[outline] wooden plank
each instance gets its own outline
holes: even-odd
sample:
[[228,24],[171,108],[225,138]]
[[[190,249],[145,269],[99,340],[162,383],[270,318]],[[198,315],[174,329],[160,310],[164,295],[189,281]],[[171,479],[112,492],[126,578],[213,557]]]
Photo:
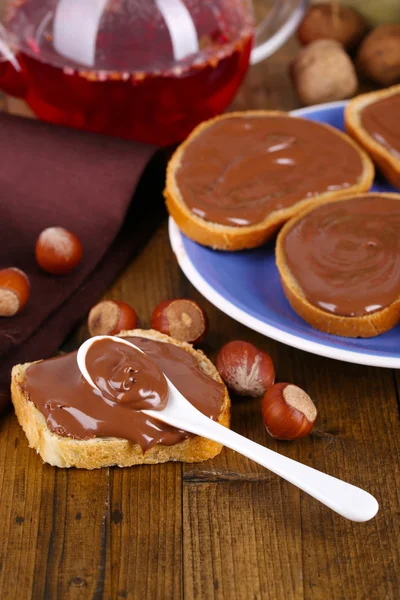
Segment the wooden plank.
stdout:
[[101,598],[105,587],[106,554],[105,535],[109,519],[108,513],[109,473],[107,469],[94,471],[88,475],[85,471],[55,469],[42,463],[41,459],[28,446],[26,438],[13,415],[9,414],[0,424],[0,462],[2,466],[0,480],[0,597],[19,600],[27,595],[30,589],[33,598]]
[[[182,464],[165,464],[167,465],[144,466],[121,470],[112,469],[110,509],[112,526],[107,542],[110,551],[112,587],[112,598],[172,598],[181,598],[182,584]],[[146,245],[140,255],[128,266],[105,296],[115,298],[122,298],[133,305],[139,315],[141,326],[148,328],[153,307],[163,299],[174,296],[178,293],[181,276],[172,253],[168,248],[167,228],[165,222]]]
[[[0,598],[21,598],[21,590],[31,590],[34,598],[139,598],[180,598],[182,584],[182,503],[181,464],[136,467],[131,469],[105,469],[91,472],[55,469],[46,465],[28,448],[26,439],[14,416],[10,414],[0,423],[0,465],[5,465],[5,470],[0,472],[0,555]],[[165,223],[138,258],[120,276],[106,297],[123,297],[135,305],[146,326],[152,309],[158,301],[157,293],[169,294],[179,286],[180,276],[177,268],[172,269],[169,276],[166,262],[175,260],[165,252],[166,229]],[[16,483],[16,470],[23,479],[29,496]],[[87,334],[85,326],[76,336],[76,344],[85,338]],[[154,278],[149,281],[148,276],[150,262]],[[11,441],[17,439],[18,456]],[[14,571],[17,577],[9,577]]]
[[302,593],[301,542],[299,495],[298,491],[290,492],[273,477],[263,480],[250,482],[244,481],[196,483],[192,481],[184,486],[184,599],[208,598],[228,599],[269,598],[300,598]]
[[109,546],[112,574],[112,598],[120,597],[135,600],[139,598],[164,599],[181,597],[182,532],[181,464],[166,464],[168,465],[142,466],[122,470],[112,469],[111,519],[112,523],[110,538],[106,540]]
[[[10,415],[0,420],[0,575],[0,597],[15,599],[21,598],[19,594],[21,589],[32,589],[35,567],[36,540],[38,534],[40,503],[40,494],[36,493],[37,490],[44,490],[43,481],[43,472],[33,452],[24,452],[24,445],[27,445],[26,439],[14,416]],[[48,487],[52,486],[51,475],[47,482]],[[54,471],[52,475],[54,480]],[[44,550],[46,554],[46,545]]]
[[[397,545],[400,533],[399,500],[400,427],[392,372],[342,363],[312,356],[280,346],[279,379],[293,381],[308,391],[317,402],[320,414],[316,429],[310,437],[294,443],[276,442],[264,434],[257,400],[252,400],[244,409],[245,399],[233,407],[233,429],[245,434],[275,450],[367,489],[377,497],[382,507],[374,520],[365,524],[356,524],[346,521],[304,494],[267,472],[257,472],[234,453],[226,450],[216,459],[197,465],[184,465],[184,557],[185,597],[194,598],[203,593],[206,597],[226,598],[267,597],[324,599],[329,589],[329,598],[394,598],[399,587],[400,558]],[[205,556],[209,556],[209,564],[214,566],[218,575],[199,575]],[[281,580],[277,574],[282,573],[283,565],[291,576]],[[258,556],[257,573],[253,572],[254,556]],[[218,579],[218,589],[213,588],[213,577]],[[267,528],[269,538],[260,542]],[[257,519],[260,510],[264,510],[261,521]],[[241,572],[237,567],[244,562]],[[209,517],[212,524],[206,526]]]
[[[261,598],[267,593],[273,598],[323,598],[329,585],[339,599],[344,585],[349,586],[356,596],[358,589],[367,597],[372,597],[376,586],[380,591],[387,590],[388,598],[398,584],[396,552],[398,531],[398,500],[393,491],[383,497],[380,486],[397,480],[399,429],[396,421],[397,415],[396,399],[391,372],[340,363],[302,353],[262,337],[230,319],[211,306],[181,275],[170,253],[166,251],[167,231],[165,226],[160,228],[141,256],[122,277],[121,285],[128,285],[125,291],[117,286],[117,292],[137,306],[144,324],[148,324],[152,306],[162,298],[184,295],[199,301],[209,316],[211,333],[202,348],[213,358],[218,348],[229,339],[241,338],[251,340],[271,353],[277,366],[277,379],[293,381],[308,390],[318,403],[321,416],[315,434],[306,440],[293,444],[269,440],[261,422],[259,400],[234,399],[232,428],[272,448],[365,487],[377,496],[384,505],[377,519],[366,525],[348,523],[258,466],[225,449],[217,459],[196,465],[184,465],[184,597],[223,597],[243,598],[252,593]],[[251,574],[250,579],[231,575],[242,562]],[[156,291],[146,277],[150,260],[158,285]],[[268,529],[268,540],[254,541],[254,533]],[[291,574],[289,582],[277,580],[276,573],[289,570]],[[220,546],[231,551],[222,557],[216,538],[222,539]],[[259,556],[256,571],[248,556]],[[139,288],[147,297],[145,302],[134,294]],[[258,507],[257,515],[252,513],[254,504]]]
[[181,464],[174,464],[121,470],[117,468],[91,471],[55,469],[42,463],[39,457],[28,447],[26,439],[14,416],[10,413],[0,424],[0,464],[4,466],[0,474],[0,598],[21,600],[30,589],[33,598],[67,598],[76,599],[127,598],[148,597],[154,598],[181,597],[181,535],[182,531]]
[[[380,511],[375,519],[365,524],[351,523],[331,513],[306,496],[302,500],[302,525],[305,598],[323,598],[325,589],[331,589],[331,599],[343,599],[343,589],[349,598],[395,598],[399,588],[400,556],[398,550],[400,527],[398,490],[399,486],[400,430],[392,372],[317,358],[310,358],[305,362],[295,361],[294,379],[307,388],[318,401],[320,416],[318,431],[310,440],[312,444],[310,448],[305,445],[301,447],[301,457],[304,462],[311,459],[315,467],[341,477],[366,489],[376,496],[380,504]],[[326,559],[321,566],[321,557]]]
[[[267,340],[225,317],[202,299],[210,318],[213,342],[205,347],[214,355],[220,344],[235,337],[250,339],[273,353],[280,380],[294,381],[306,389],[317,399],[321,417],[316,435],[298,444],[288,444],[268,441],[269,446],[322,468],[365,486],[382,499],[384,507],[376,520],[367,525],[351,525],[337,517],[258,467],[226,450],[215,461],[185,466],[184,516],[185,536],[185,595],[200,589],[209,592],[218,578],[218,598],[230,595],[234,598],[251,591],[261,598],[266,590],[275,597],[300,597],[300,581],[304,581],[305,597],[321,598],[328,585],[335,589],[349,583],[367,594],[377,585],[389,593],[395,589],[397,537],[395,483],[398,478],[398,432],[396,400],[391,372],[343,364],[307,355]],[[139,551],[148,535],[149,499],[156,493],[157,502],[151,505],[160,533],[156,540],[163,548],[161,555],[166,557],[170,539],[179,539],[179,484],[176,473],[162,476],[170,466],[141,468],[143,474],[137,478],[137,469],[112,472],[112,497],[106,542],[112,573],[106,572],[105,588],[130,593],[136,585],[150,582],[149,576],[135,580],[135,573],[149,573],[148,556],[159,557],[159,553]],[[16,434],[23,446],[27,442],[12,418],[2,420],[0,464],[5,464],[0,507],[19,507],[23,500],[7,483],[19,479],[9,471],[18,465],[22,472],[29,474],[29,494],[24,501],[25,510],[37,514],[35,490],[40,486],[45,500],[41,510],[40,547],[48,547],[52,520],[78,513],[85,495],[79,490],[79,507],[62,500],[68,494],[63,472],[42,466],[33,452],[25,448],[23,454],[14,455],[10,435]],[[136,284],[130,288],[131,301],[138,300],[133,290],[143,289],[148,298],[138,301],[145,324],[160,292],[146,288],[146,270],[151,262],[164,297],[176,294],[181,287],[179,273],[171,255],[165,252],[166,226],[158,232],[140,257],[117,282],[115,294],[129,293],[118,287],[130,280]],[[0,555],[27,561],[24,574],[29,586],[35,572],[35,590],[67,590],[67,582],[76,577],[93,582],[87,571],[67,568],[68,576],[56,583],[55,575],[60,568],[60,541],[64,536],[61,525],[57,523],[52,563],[45,577],[33,562],[38,526],[33,520],[34,534],[27,533],[31,552],[19,552],[19,537],[8,529],[0,538],[8,543]],[[262,443],[268,440],[262,426],[258,400],[237,399],[233,408],[233,428]],[[74,539],[79,540],[83,533],[69,520],[64,552],[68,564],[77,565]],[[74,482],[73,489],[80,489],[87,478],[86,502],[101,504],[93,479],[99,472],[87,474],[76,472],[83,480]],[[167,564],[162,590],[176,590],[180,579],[177,556],[174,570]],[[171,526],[171,513],[160,513],[160,493],[165,489],[174,494]],[[241,587],[231,572],[240,563],[250,570]],[[133,517],[131,502],[140,497],[146,509],[139,516]],[[284,570],[288,564],[292,574],[288,584],[277,579],[274,574]],[[60,506],[55,518],[52,509],[56,475]],[[92,537],[86,547],[91,556],[98,547]],[[198,294],[185,282],[184,293],[198,299]],[[216,537],[218,531],[224,551],[219,559]],[[217,575],[203,565],[208,555]],[[19,522],[25,540],[28,524]],[[264,537],[254,542],[255,548],[250,547],[259,530]],[[201,540],[201,548],[196,555],[195,540]],[[12,523],[8,512],[1,523]],[[126,516],[118,524],[118,509]],[[231,581],[235,582],[236,596],[232,592]],[[204,513],[202,506],[215,507]],[[257,563],[247,557],[258,556]]]

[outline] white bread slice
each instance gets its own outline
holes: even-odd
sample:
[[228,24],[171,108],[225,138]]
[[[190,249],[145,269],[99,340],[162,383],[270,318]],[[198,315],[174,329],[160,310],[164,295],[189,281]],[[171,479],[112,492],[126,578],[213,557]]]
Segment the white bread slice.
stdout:
[[[116,438],[98,438],[87,440],[78,440],[60,436],[50,431],[42,414],[29,399],[23,388],[25,373],[31,363],[15,366],[12,371],[11,386],[12,400],[18,420],[26,435],[30,446],[39,453],[43,461],[53,466],[92,469],[115,465],[121,467],[143,464],[152,464],[170,461],[199,462],[216,456],[222,449],[222,445],[197,436],[192,437],[172,446],[157,445],[143,454],[140,446],[130,441]],[[201,370],[217,381],[224,385],[214,365],[200,350],[196,350],[189,344],[181,342],[153,330],[138,330],[121,332],[121,336],[138,336],[177,345],[195,357]],[[224,387],[224,398],[218,422],[227,427],[230,425],[230,399],[225,386]]]
[[196,215],[187,207],[181,193],[177,182],[176,173],[179,168],[185,150],[197,135],[203,132],[217,121],[234,117],[255,118],[277,116],[289,116],[283,111],[250,111],[228,113],[200,124],[178,148],[170,159],[167,170],[166,185],[164,192],[167,208],[177,225],[186,236],[200,244],[216,249],[232,251],[257,247],[262,245],[272,238],[282,225],[296,214],[309,207],[341,197],[350,193],[359,193],[369,190],[373,182],[374,176],[374,166],[368,155],[348,136],[342,132],[326,124],[320,124],[335,133],[356,149],[360,156],[364,168],[357,184],[344,190],[339,190],[327,192],[315,197],[302,200],[289,207],[271,212],[264,221],[250,226],[237,227],[233,226],[227,226],[207,221]]
[[[287,264],[284,247],[285,238],[293,226],[316,207],[312,207],[295,216],[283,227],[278,236],[276,246],[276,262],[285,295],[294,311],[309,324],[315,328],[327,333],[347,337],[356,337],[365,338],[374,337],[391,329],[400,321],[400,298],[383,309],[367,315],[351,317],[341,316],[326,312],[312,304],[307,300],[301,287]],[[393,198],[400,202],[400,195],[393,193],[383,193],[379,194],[374,192],[374,196]],[[359,195],[355,195],[334,200],[334,202],[344,202]]]
[[366,129],[362,126],[361,115],[362,110],[368,105],[393,95],[400,94],[400,85],[396,85],[385,89],[360,95],[350,101],[345,110],[345,126],[348,133],[363,147],[393,186],[400,190],[400,159],[395,156],[388,150],[371,136]]

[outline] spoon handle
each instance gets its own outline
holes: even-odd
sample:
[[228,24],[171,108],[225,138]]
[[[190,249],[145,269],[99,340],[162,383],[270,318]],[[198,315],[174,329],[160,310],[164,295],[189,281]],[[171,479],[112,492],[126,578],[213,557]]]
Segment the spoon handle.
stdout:
[[379,505],[375,498],[367,492],[355,486],[279,454],[246,438],[215,422],[206,417],[191,405],[190,404],[177,412],[172,406],[170,411],[168,407],[162,411],[142,411],[153,417],[171,425],[222,444],[227,447],[243,455],[273,472],[288,481],[347,519],[358,522],[363,522],[372,519],[378,511]]

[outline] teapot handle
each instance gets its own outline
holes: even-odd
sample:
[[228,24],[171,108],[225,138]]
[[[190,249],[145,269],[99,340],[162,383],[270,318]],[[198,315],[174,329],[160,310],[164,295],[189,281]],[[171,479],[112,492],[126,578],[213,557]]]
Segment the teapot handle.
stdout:
[[293,8],[293,3],[280,2],[282,0],[277,0],[272,9],[264,20],[256,27],[255,36],[255,43],[251,55],[251,64],[254,65],[268,57],[280,48],[294,32],[301,20],[309,3],[309,0],[299,0]]

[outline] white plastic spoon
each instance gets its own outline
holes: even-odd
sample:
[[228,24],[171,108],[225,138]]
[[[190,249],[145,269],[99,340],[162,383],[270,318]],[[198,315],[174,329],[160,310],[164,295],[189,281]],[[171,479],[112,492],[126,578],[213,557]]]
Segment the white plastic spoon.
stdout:
[[[169,389],[168,405],[162,411],[146,410],[141,411],[156,419],[182,430],[201,436],[219,443],[243,455],[261,465],[290,482],[339,514],[348,519],[358,522],[364,522],[373,518],[377,513],[379,506],[377,500],[369,493],[357,487],[279,454],[248,439],[230,430],[205,416],[192,405],[187,400],[166,377]],[[80,348],[77,356],[78,366],[83,376],[92,387],[97,388],[86,368],[86,356],[90,346],[98,340],[106,338],[111,339],[118,343],[128,345],[139,351],[143,352],[140,348],[122,338],[110,336],[97,336],[86,341]]]

